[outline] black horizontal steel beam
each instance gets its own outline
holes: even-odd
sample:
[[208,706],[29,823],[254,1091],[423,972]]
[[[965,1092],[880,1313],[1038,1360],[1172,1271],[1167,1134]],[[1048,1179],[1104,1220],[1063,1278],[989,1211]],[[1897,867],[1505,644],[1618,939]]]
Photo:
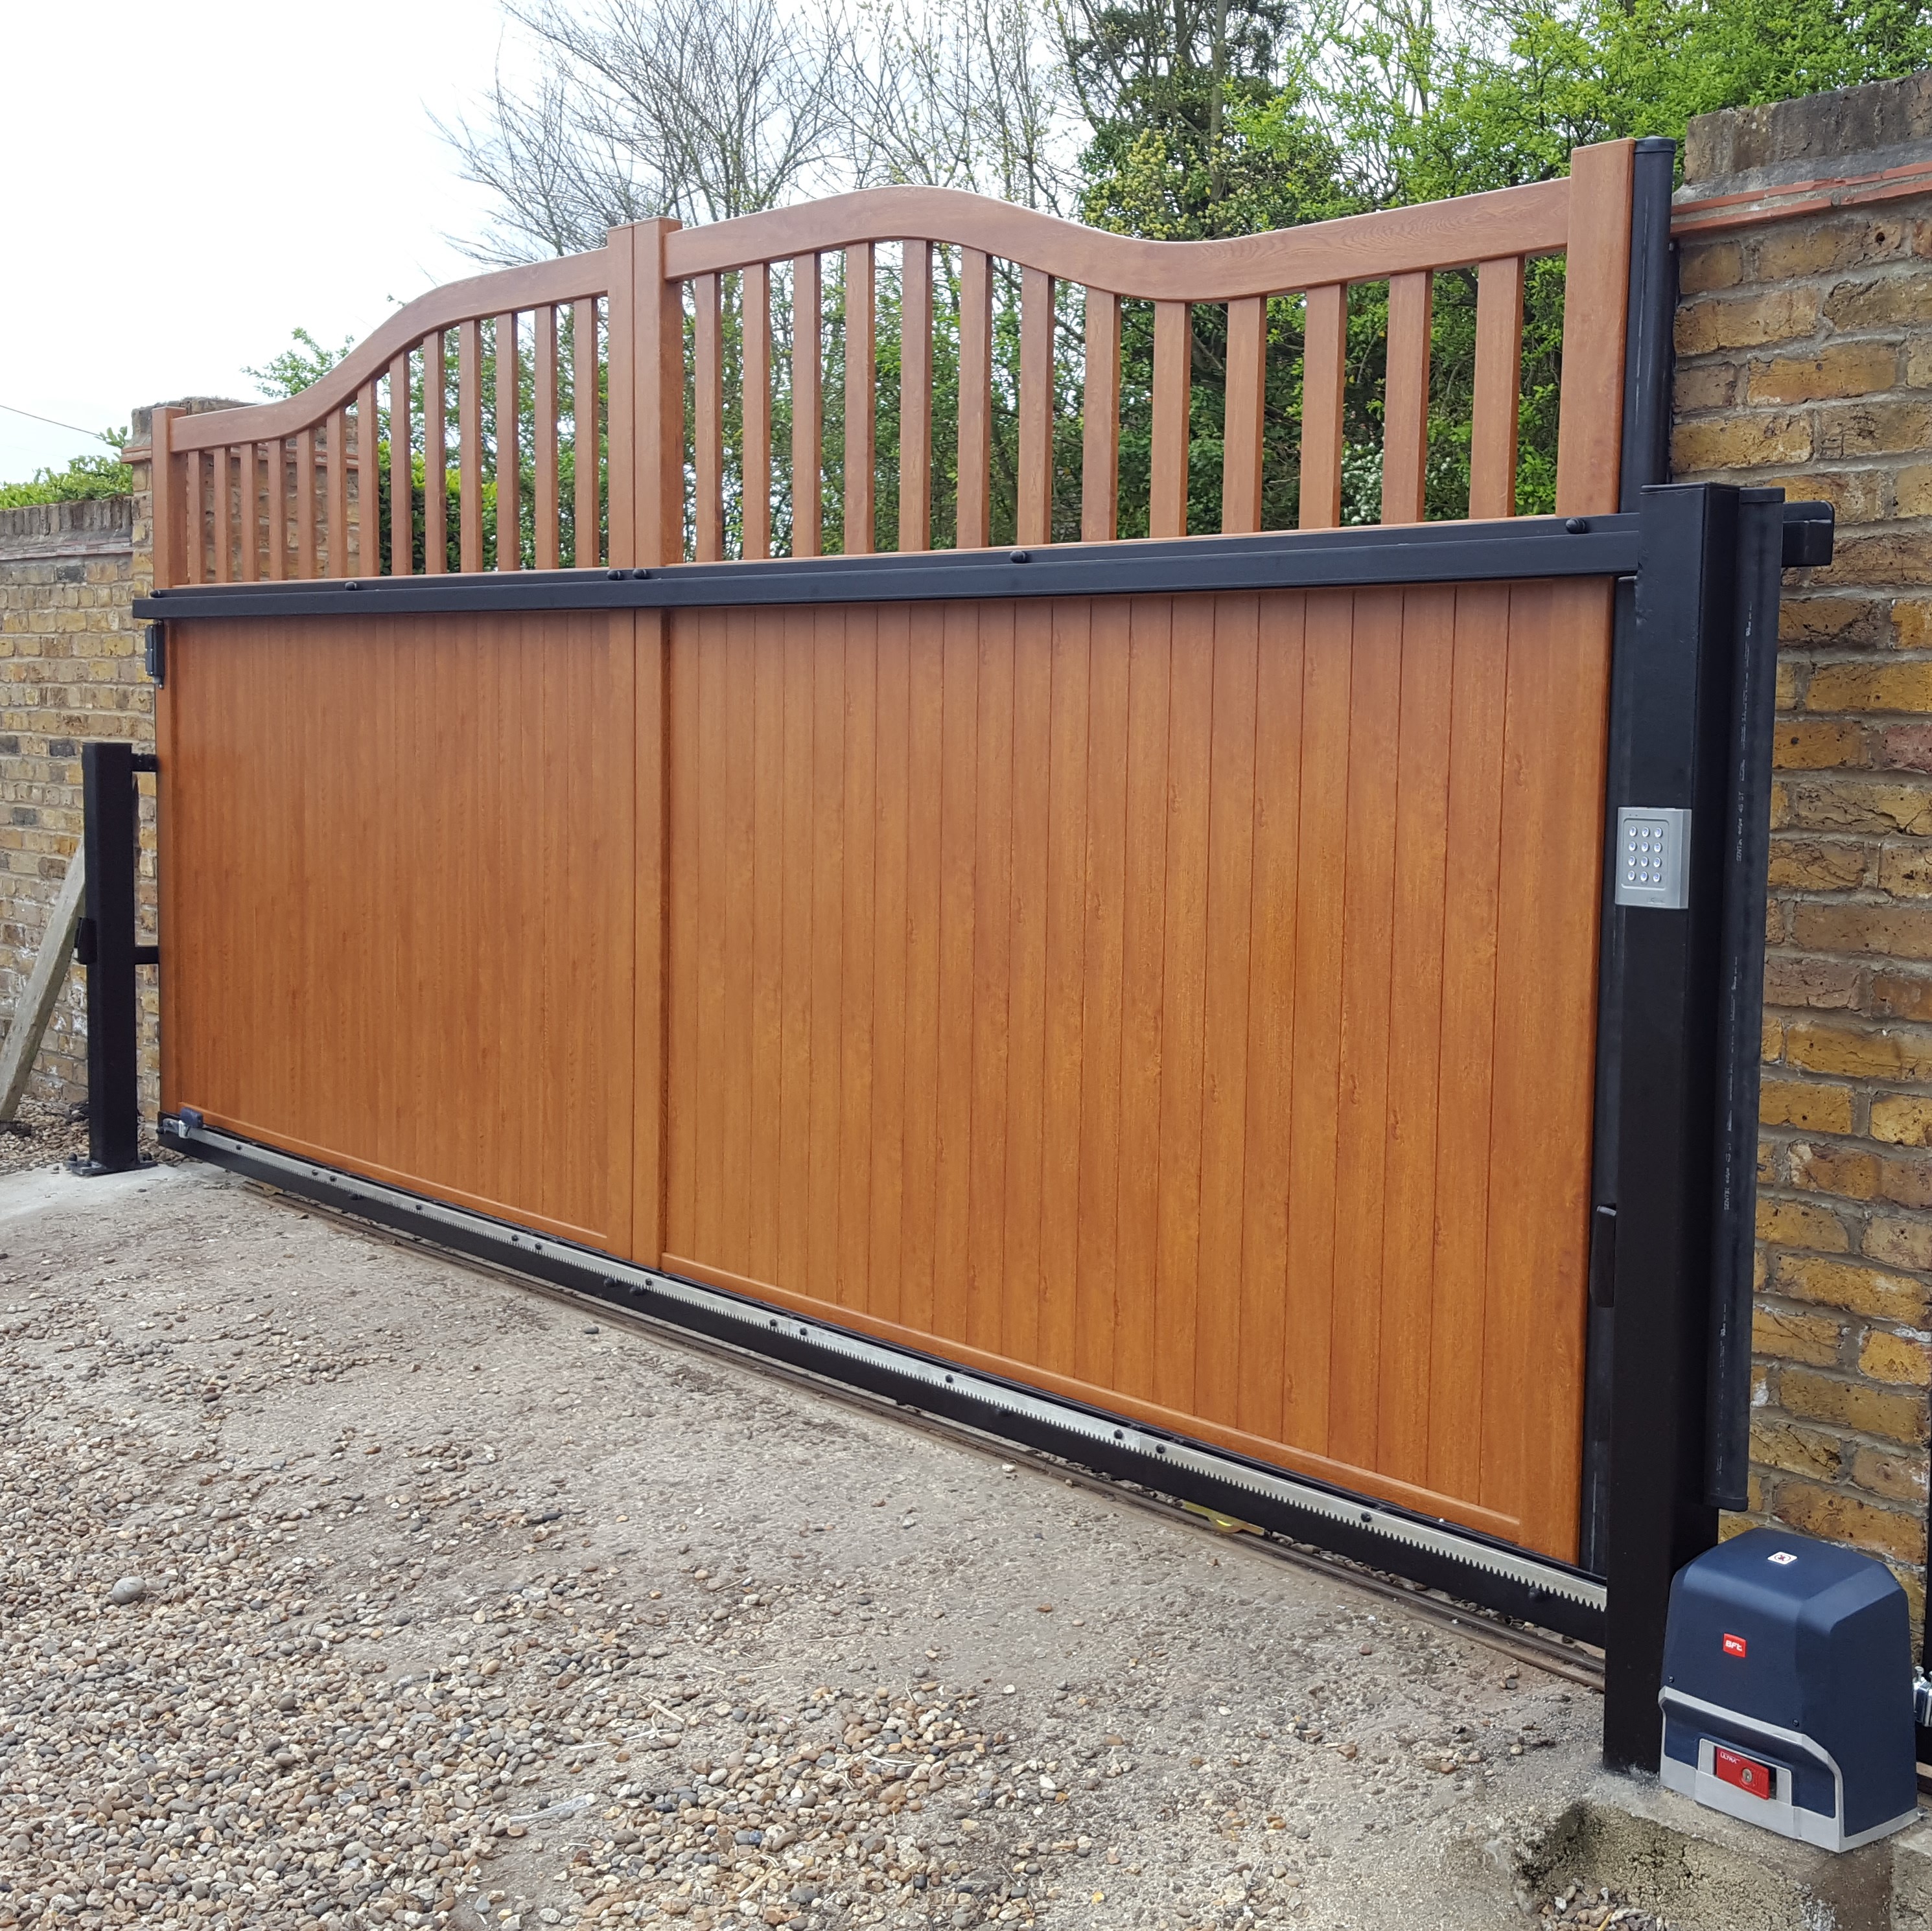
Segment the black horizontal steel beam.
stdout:
[[1637,518],[1621,514],[1592,518],[1540,518],[1044,547],[1041,548],[677,565],[649,569],[514,572],[210,586],[158,591],[135,604],[136,616],[152,619],[670,609],[1319,588],[1628,575],[1637,567]]

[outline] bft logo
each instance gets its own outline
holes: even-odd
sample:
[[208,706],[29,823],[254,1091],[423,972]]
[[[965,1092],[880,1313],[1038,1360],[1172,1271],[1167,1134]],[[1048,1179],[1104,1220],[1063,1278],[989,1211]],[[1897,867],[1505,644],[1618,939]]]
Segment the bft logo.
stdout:
[[1722,1651],[1726,1655],[1741,1658],[1746,1657],[1748,1651],[1747,1639],[1740,1636],[1726,1633],[1722,1638]]

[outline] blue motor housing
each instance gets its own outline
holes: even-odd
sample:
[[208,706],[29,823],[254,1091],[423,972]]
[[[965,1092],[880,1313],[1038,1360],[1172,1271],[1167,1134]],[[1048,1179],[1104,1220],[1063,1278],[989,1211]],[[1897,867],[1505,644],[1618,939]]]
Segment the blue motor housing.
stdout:
[[1909,1609],[1904,1591],[1884,1564],[1844,1549],[1774,1529],[1755,1528],[1706,1552],[1679,1571],[1671,1587],[1661,1699],[1664,1720],[1662,1781],[1705,1805],[1832,1851],[1848,1849],[1902,1828],[1917,1817]]

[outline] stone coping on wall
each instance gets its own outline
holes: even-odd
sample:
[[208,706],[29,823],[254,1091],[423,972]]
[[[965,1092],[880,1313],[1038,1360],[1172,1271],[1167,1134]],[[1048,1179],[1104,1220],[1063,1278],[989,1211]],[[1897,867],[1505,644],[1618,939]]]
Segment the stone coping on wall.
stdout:
[[132,495],[0,509],[0,563],[132,554],[134,532],[134,505]]

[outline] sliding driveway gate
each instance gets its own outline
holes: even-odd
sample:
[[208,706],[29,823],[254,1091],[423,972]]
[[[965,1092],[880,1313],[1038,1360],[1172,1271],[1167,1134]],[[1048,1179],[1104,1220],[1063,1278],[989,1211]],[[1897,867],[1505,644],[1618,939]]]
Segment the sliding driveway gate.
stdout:
[[[165,1129],[177,1145],[671,1319],[1077,1457],[1610,1646],[1612,1758],[1654,1763],[1662,1588],[1741,1482],[1769,684],[1784,510],[1772,493],[1658,486],[1666,419],[1669,144],[1582,149],[1568,181],[1236,242],[1136,244],[949,193],[886,190],[685,232],[664,223],[614,232],[608,250],[437,291],[292,402],[155,423],[157,583]],[[844,554],[822,556],[819,337],[794,329],[789,556],[771,550],[772,291],[807,315],[841,250]],[[1512,517],[1524,260],[1569,255],[1556,515]],[[1469,521],[1424,523],[1432,276],[1478,265]],[[1382,526],[1338,525],[1347,285],[1389,283]],[[1304,339],[1300,529],[1260,531],[1268,298],[1298,295]],[[1186,536],[1192,305],[1228,304],[1222,534]],[[1151,541],[1115,541],[1122,300],[1153,304]],[[872,555],[879,244],[898,253],[901,549]],[[1082,541],[1052,543],[1055,370],[1068,341],[1064,280],[1084,286]],[[958,371],[954,550],[929,552],[934,260]],[[991,547],[994,400],[1018,414],[1012,547]],[[995,256],[1017,265],[1019,367],[1008,396],[992,349]],[[457,489],[422,496],[410,448],[444,469],[454,395]]]

